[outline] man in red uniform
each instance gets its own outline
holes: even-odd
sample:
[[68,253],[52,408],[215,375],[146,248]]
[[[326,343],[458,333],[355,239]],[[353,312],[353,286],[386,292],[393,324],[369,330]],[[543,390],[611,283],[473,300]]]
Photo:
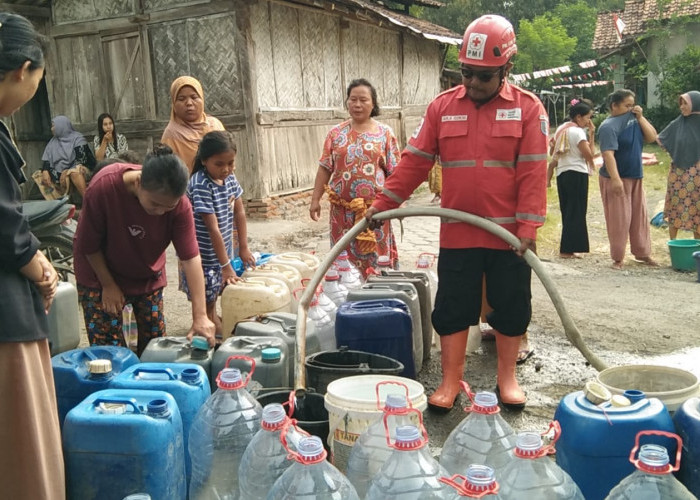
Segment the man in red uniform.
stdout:
[[486,277],[488,302],[495,309],[486,318],[495,331],[498,355],[497,390],[504,406],[516,409],[524,408],[526,398],[515,377],[516,360],[521,336],[526,332],[531,316],[530,266],[521,257],[527,249],[535,251],[536,230],[545,221],[548,118],[542,105],[536,96],[507,82],[506,77],[512,66],[510,59],[517,51],[512,25],[502,16],[485,15],[472,22],[466,30],[459,56],[464,83],[440,94],[431,102],[421,123],[413,134],[396,169],[367,213],[368,220],[377,212],[398,207],[427,176],[438,156],[443,169],[442,207],[456,209],[486,218],[514,233],[521,241],[520,248],[512,248],[500,238],[472,225],[449,220],[442,220],[440,237],[439,282],[432,322],[441,339],[442,383],[428,401],[431,408],[449,412],[460,390],[459,383],[463,376],[469,325],[479,324],[482,274]]

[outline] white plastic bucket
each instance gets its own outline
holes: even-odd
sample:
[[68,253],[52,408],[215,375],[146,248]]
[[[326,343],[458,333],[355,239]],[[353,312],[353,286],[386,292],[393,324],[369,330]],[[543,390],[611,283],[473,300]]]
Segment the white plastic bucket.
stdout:
[[377,408],[377,400],[376,389],[378,383],[388,381],[404,384],[408,387],[409,399],[413,407],[421,411],[427,407],[427,398],[422,384],[404,377],[381,375],[359,375],[339,379],[332,382],[328,385],[325,397],[325,406],[329,414],[329,428],[328,443],[333,455],[333,463],[341,472],[345,472],[350,452],[355,442],[364,431],[383,414],[382,410],[387,394],[397,393],[405,395],[405,389],[392,383],[380,387],[380,409]]

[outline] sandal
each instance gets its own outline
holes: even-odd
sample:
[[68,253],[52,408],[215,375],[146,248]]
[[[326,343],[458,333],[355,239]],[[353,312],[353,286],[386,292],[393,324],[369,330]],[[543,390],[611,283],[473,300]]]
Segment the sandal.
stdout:
[[523,349],[519,350],[517,355],[516,362],[519,365],[524,363],[535,353],[535,349],[533,348],[529,348],[527,349]]
[[659,267],[659,265],[653,258],[649,257],[644,257],[646,258],[634,258],[634,262],[651,267]]

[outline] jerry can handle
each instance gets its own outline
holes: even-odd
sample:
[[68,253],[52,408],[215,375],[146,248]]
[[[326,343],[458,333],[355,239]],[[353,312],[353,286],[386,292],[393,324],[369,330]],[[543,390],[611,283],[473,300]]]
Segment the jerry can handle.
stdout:
[[246,387],[250,381],[255,369],[256,364],[254,359],[250,357],[241,355],[232,355],[227,358],[224,368],[229,368],[229,364],[231,360],[235,359],[239,359],[247,361],[251,364],[251,368],[245,381],[242,387]]
[[[494,495],[498,493],[499,489],[499,484],[495,481],[488,487],[480,491],[474,491],[467,483],[467,479],[464,475],[456,474],[450,477],[443,477],[439,478],[439,481],[451,487],[457,491],[460,496],[467,496],[471,498],[481,498],[487,495]],[[461,483],[457,481],[461,479]]]
[[681,455],[683,445],[682,438],[677,434],[665,431],[657,430],[642,430],[637,433],[635,440],[635,445],[631,451],[629,459],[632,464],[638,469],[640,468],[640,459],[635,458],[640,445],[640,440],[641,436],[648,436],[652,435],[665,437],[676,440],[678,445],[676,455],[675,465],[668,464],[668,468],[659,472],[663,474],[677,471],[680,469]]
[[107,398],[97,398],[92,405],[96,407],[103,403],[110,404],[121,404],[131,406],[134,414],[142,414],[136,402],[133,398],[126,398],[111,397]]
[[386,380],[388,381],[382,381],[376,384],[376,396],[377,410],[382,410],[380,398],[380,386],[387,385],[396,385],[404,388],[407,402],[408,408],[413,408],[411,400],[409,396],[409,391],[408,386],[404,383],[396,381]]
[[561,424],[556,420],[550,421],[550,423],[546,431],[540,434],[543,437],[547,436],[553,430],[553,436],[547,445],[543,446],[541,452],[543,452],[541,456],[548,455],[553,455],[556,453],[555,444],[561,436]]
[[327,457],[327,452],[324,448],[321,454],[316,458],[311,460],[303,458],[298,452],[290,450],[287,440],[287,434],[290,427],[294,427],[297,431],[307,437],[311,435],[296,424],[298,424],[296,419],[289,418],[283,428],[280,434],[280,440],[283,446],[288,453],[287,457],[289,460],[293,460],[300,463],[309,464],[313,464],[323,462]]
[[138,367],[133,370],[133,374],[136,376],[141,373],[164,374],[168,376],[169,380],[174,380],[177,378],[172,369],[168,368],[146,368]]
[[[419,429],[423,436],[421,441],[421,445],[423,446],[427,445],[429,441],[427,431],[423,424],[423,415],[421,411],[415,408],[410,407],[406,411],[401,413],[401,415],[406,415],[412,413],[418,414],[419,424]],[[386,441],[388,446],[393,449],[398,449],[395,443],[395,440],[392,444],[390,434],[388,426],[388,418],[393,415],[389,413],[384,413],[383,418],[383,425],[384,423]]]

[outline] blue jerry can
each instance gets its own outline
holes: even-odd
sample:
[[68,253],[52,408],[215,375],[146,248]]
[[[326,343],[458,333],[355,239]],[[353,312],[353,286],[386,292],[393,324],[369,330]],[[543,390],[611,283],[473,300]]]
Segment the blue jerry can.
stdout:
[[180,413],[174,398],[167,392],[129,389],[108,389],[93,393],[67,414],[63,431],[63,443],[66,471],[68,498],[79,499],[122,500],[125,496],[135,493],[148,493],[153,500],[184,500],[186,496],[183,431]]
[[52,365],[58,405],[59,421],[62,427],[66,415],[72,408],[93,392],[108,388],[114,376],[126,368],[138,363],[139,359],[130,349],[117,346],[92,346],[87,348],[70,350],[52,357]]
[[[587,500],[603,500],[613,487],[635,470],[629,459],[629,452],[634,446],[637,433],[643,430],[657,430],[674,432],[673,422],[667,409],[659,399],[642,397],[627,407],[615,407],[608,402],[596,405],[587,400],[582,390],[567,395],[561,400],[553,418],[561,424],[561,436],[556,446],[556,463],[574,479]],[[677,447],[676,441],[667,438],[654,436],[648,439],[649,444],[657,444],[666,447],[670,454],[675,454]]]
[[187,446],[190,427],[199,409],[211,394],[210,385],[205,371],[200,365],[181,363],[143,363],[129,367],[114,378],[111,387],[115,389],[126,389],[157,390],[164,391],[172,395],[177,403],[182,420],[185,449],[185,459],[186,475],[189,480],[191,469],[191,464]]
[[677,432],[683,440],[683,450],[680,470],[677,475],[678,479],[697,497],[700,497],[700,398],[695,397],[687,400],[681,406],[675,413],[673,418]]
[[380,299],[342,303],[337,311],[335,329],[337,346],[346,346],[350,349],[388,356],[403,363],[405,369],[400,375],[414,379],[421,366],[416,366],[413,355],[412,321],[408,306],[403,301],[396,299]]

